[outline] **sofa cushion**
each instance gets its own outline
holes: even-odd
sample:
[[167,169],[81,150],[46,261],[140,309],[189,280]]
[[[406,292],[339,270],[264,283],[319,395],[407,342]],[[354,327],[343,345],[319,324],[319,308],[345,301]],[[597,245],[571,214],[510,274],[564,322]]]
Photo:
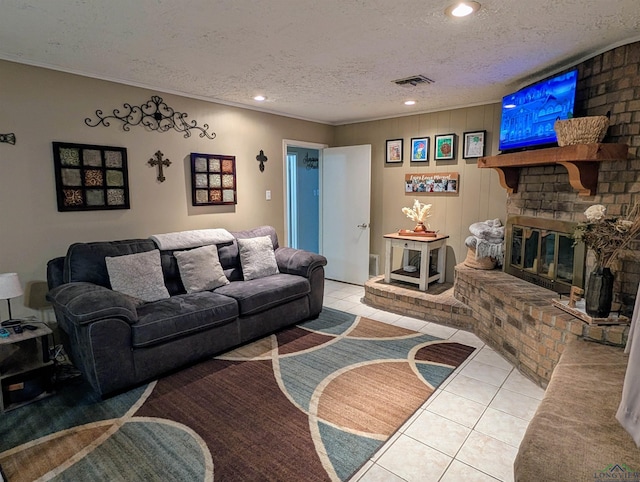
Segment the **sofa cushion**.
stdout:
[[130,239],[128,240],[95,242],[85,243],[74,243],[68,248],[63,271],[63,279],[64,283],[75,282],[88,282],[109,288],[111,287],[105,261],[105,257],[109,256],[113,257],[130,254],[150,251],[156,248],[152,240],[138,239]]
[[106,257],[105,260],[111,286],[114,290],[144,301],[151,302],[170,297],[164,283],[164,279],[160,262],[160,253],[158,249],[146,252],[114,257]]
[[208,290],[211,290],[229,283],[225,275],[219,260],[216,245],[211,245],[189,250],[173,252],[177,262],[183,284],[187,293],[191,293]]
[[[567,344],[554,370],[544,396],[522,439],[514,465],[515,482],[555,481],[568,480],[582,481],[609,480],[618,476],[622,481],[624,473],[613,473],[607,469],[618,464],[627,466],[637,470],[640,465],[640,452],[631,437],[616,420],[615,416],[620,400],[628,359],[622,348],[577,339]],[[629,480],[638,480],[635,476]]]
[[238,239],[240,262],[242,269],[244,280],[251,280],[273,275],[279,273],[271,238],[268,236],[261,236],[261,237]]
[[298,276],[279,273],[268,277],[245,281],[235,281],[225,286],[216,289],[215,292],[233,298],[238,302],[240,315],[244,316],[260,312],[283,303],[307,295],[310,291],[310,285],[308,279]]
[[211,292],[206,291],[197,293],[177,295],[167,299],[143,305],[137,309],[139,321],[132,325],[132,343],[134,347],[146,347],[161,343],[199,331],[232,322],[238,317],[238,305],[234,299]]
[[239,231],[233,231],[232,233],[235,238],[233,242],[225,245],[218,245],[218,252],[221,263],[225,271],[226,277],[231,281],[243,280],[242,268],[241,270],[237,239],[253,238],[263,236],[270,236],[274,251],[279,247],[277,234],[275,230],[272,226],[260,226],[252,229]]

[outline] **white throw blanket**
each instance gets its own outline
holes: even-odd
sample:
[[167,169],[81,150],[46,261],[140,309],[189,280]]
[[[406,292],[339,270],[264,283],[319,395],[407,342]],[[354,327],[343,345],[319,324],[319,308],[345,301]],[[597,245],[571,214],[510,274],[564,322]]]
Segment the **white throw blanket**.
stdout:
[[469,228],[472,235],[465,240],[465,244],[469,247],[475,249],[476,259],[485,258],[495,258],[501,265],[504,260],[503,244],[505,228],[501,223],[499,219],[495,219],[482,222],[473,223]]
[[186,249],[215,244],[232,242],[235,238],[230,232],[222,228],[216,228],[214,229],[209,229],[195,230],[158,234],[150,236],[160,250],[165,250]]

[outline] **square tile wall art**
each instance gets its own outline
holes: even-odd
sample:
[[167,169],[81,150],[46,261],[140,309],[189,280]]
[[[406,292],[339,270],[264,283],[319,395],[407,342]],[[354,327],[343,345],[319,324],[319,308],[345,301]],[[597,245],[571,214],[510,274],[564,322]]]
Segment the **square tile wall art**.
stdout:
[[53,142],[53,150],[55,171],[58,211],[75,211],[129,209],[129,192],[126,148],[80,144]]
[[192,202],[193,206],[215,205],[226,205],[237,204],[236,177],[236,163],[235,156],[209,154],[191,153],[192,195]]

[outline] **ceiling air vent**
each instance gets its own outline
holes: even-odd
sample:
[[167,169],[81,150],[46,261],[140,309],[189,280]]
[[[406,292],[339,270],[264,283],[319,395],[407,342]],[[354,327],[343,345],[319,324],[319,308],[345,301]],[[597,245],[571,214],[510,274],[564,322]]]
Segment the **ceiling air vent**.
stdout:
[[400,86],[416,86],[420,84],[431,84],[435,82],[424,75],[416,75],[409,77],[392,81],[394,83]]

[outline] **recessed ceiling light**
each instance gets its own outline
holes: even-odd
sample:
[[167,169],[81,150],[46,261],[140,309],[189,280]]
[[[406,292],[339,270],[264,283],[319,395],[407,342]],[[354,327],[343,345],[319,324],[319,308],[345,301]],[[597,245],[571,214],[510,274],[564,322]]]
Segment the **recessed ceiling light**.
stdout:
[[256,95],[253,99],[257,101],[261,101],[259,102],[266,100],[266,97],[261,95]]
[[415,100],[408,100],[404,102],[405,105],[410,106],[417,104]]
[[445,11],[446,16],[459,17],[464,17],[474,13],[479,10],[480,6],[479,2],[473,1],[462,1],[449,6]]

